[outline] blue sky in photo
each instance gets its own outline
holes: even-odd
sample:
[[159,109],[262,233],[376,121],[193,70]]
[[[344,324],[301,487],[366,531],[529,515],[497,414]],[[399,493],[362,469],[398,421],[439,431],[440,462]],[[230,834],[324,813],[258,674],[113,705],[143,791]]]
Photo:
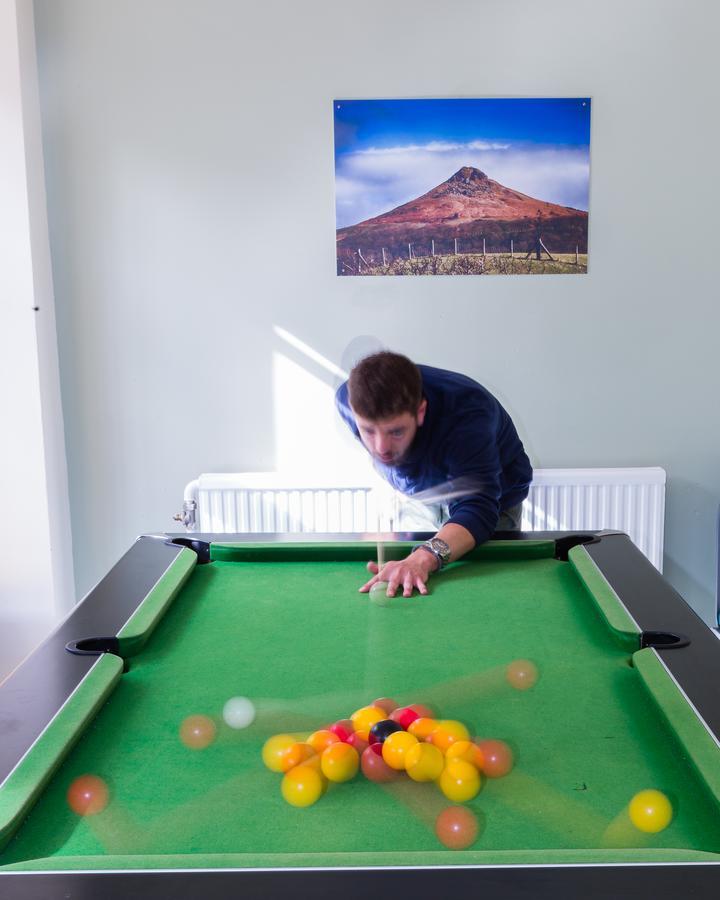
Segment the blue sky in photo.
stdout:
[[461,166],[474,166],[504,185],[539,199],[588,211],[589,194],[590,98],[543,98],[487,99],[373,100],[334,100],[337,228],[351,225],[396,207],[423,194],[454,174]]

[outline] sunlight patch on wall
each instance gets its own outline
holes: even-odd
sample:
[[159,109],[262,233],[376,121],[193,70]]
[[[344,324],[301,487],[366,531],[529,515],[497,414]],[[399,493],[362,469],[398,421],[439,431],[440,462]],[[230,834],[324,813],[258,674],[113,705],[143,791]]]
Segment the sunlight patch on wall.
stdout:
[[297,474],[305,482],[312,477],[318,485],[368,485],[373,479],[374,473],[366,453],[342,423],[335,409],[334,396],[340,377],[326,379],[317,374],[317,365],[305,365],[276,350],[273,355],[274,430],[276,443],[275,455],[277,471],[286,474]]
[[323,368],[340,382],[348,379],[348,373],[297,337],[279,326],[273,326],[273,330],[275,334],[310,360]]

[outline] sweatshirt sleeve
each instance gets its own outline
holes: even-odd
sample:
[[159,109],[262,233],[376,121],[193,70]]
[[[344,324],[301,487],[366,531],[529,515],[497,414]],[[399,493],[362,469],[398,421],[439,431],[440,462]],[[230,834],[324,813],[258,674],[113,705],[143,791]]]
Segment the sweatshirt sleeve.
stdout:
[[495,530],[500,513],[501,483],[501,467],[497,443],[498,416],[489,412],[473,420],[473,424],[456,433],[447,449],[447,461],[451,482],[463,493],[449,504],[449,522],[463,526],[471,533],[477,544],[485,542]]

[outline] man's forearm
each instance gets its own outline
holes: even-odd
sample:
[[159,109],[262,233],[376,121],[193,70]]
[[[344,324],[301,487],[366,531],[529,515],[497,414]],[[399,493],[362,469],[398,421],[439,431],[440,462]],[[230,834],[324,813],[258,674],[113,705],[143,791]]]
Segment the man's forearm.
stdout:
[[438,532],[436,536],[447,543],[450,549],[451,554],[450,561],[455,561],[463,556],[476,546],[476,541],[470,532],[463,526],[453,523],[446,523]]

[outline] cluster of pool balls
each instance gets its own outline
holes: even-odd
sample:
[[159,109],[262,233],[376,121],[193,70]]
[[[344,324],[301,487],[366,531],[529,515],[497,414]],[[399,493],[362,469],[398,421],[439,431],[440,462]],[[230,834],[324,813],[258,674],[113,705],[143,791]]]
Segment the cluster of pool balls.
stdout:
[[[507,774],[513,767],[513,755],[509,746],[500,740],[472,740],[466,726],[461,721],[437,719],[431,709],[419,704],[399,706],[389,698],[380,698],[369,705],[356,710],[349,719],[336,722],[311,734],[304,740],[289,734],[276,735],[267,740],[262,751],[263,762],[271,771],[283,774],[280,793],[288,803],[297,807],[308,807],[317,802],[327,789],[329,782],[342,783],[354,779],[360,770],[369,781],[384,784],[405,776],[416,782],[434,782],[449,801],[459,805],[473,800],[481,790],[483,778],[498,778]],[[451,806],[440,813],[435,823],[436,834],[444,845],[453,849],[462,849],[471,845],[477,837],[479,829],[476,817],[467,807]]]
[[[496,739],[472,740],[466,726],[457,720],[439,720],[432,709],[419,704],[399,706],[391,699],[381,698],[353,713],[350,719],[338,721],[309,735],[304,741],[291,734],[277,734],[265,742],[261,757],[269,770],[283,774],[281,793],[288,803],[297,807],[310,807],[326,792],[329,782],[342,783],[354,779],[360,770],[366,779],[380,784],[391,782],[405,775],[416,782],[435,782],[444,796],[455,804],[467,803],[477,796],[485,778],[501,778],[513,768],[513,754],[508,744]],[[657,789],[644,789],[633,796],[626,811],[632,824],[643,833],[659,833],[673,820],[673,807],[667,796]],[[479,823],[470,808],[456,805],[445,808],[436,819],[435,830],[440,842],[452,849],[463,849],[474,844],[479,832]],[[96,774],[84,774],[71,781],[66,796],[69,807],[79,816],[93,816],[103,811],[111,800],[107,783]],[[187,748],[202,751],[214,741],[218,730],[212,717],[199,714],[186,717],[179,727],[179,738]],[[247,697],[232,697],[223,705],[222,718],[233,729],[244,729],[253,723],[256,715],[255,705]],[[506,678],[516,689],[525,690],[537,681],[537,669],[528,660],[519,660],[507,667]]]

